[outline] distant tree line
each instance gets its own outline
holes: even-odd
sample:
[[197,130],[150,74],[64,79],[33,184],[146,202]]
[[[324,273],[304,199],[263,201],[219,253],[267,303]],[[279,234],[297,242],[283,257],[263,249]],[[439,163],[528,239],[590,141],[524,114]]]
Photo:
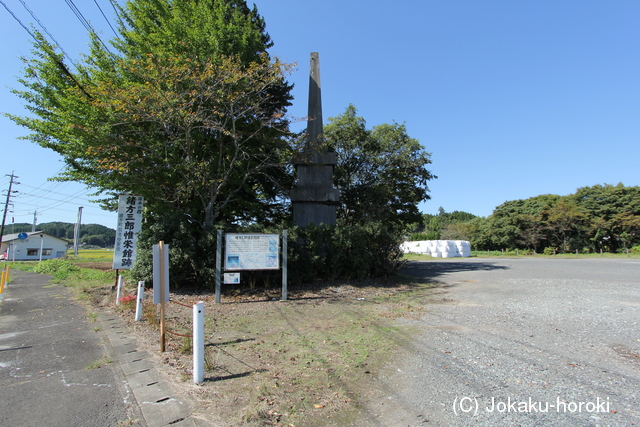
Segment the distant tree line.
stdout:
[[[105,247],[114,247],[116,231],[115,230],[99,224],[81,224],[80,229],[80,243],[94,246]],[[75,225],[73,223],[55,222],[37,224],[35,228],[38,231],[42,231],[50,235],[64,239],[72,240],[74,237],[74,229]],[[31,232],[32,228],[32,224],[26,223],[17,223],[9,226],[5,226],[5,230],[6,234],[26,232]]]
[[448,214],[443,210],[437,215],[425,215],[423,224],[425,236],[432,238],[469,240],[475,250],[502,250],[517,249],[539,253],[580,252],[623,252],[640,244],[640,186],[626,187],[621,183],[617,185],[606,184],[579,188],[574,194],[563,196],[547,194],[520,200],[508,201],[495,208],[492,214],[485,218],[458,212]]
[[475,215],[466,212],[456,211],[448,213],[440,206],[438,215],[428,214],[423,214],[422,222],[416,225],[413,233],[410,240],[468,240],[467,228],[466,223],[475,219],[480,218]]

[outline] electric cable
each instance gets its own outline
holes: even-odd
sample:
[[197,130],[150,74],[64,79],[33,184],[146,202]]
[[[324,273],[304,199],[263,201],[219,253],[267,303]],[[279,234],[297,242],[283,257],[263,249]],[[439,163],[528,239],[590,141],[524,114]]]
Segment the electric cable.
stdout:
[[87,31],[97,39],[107,52],[112,53],[104,42],[100,37],[88,20],[85,17],[72,0],[64,0],[74,13],[83,26],[87,29]]
[[118,34],[111,24],[111,23],[107,17],[99,4],[97,0],[94,0],[94,2],[100,11],[105,20],[117,38],[118,38]]
[[39,25],[45,32],[60,50],[64,55],[74,66],[77,70],[77,66],[72,59],[63,48],[62,46],[48,30],[31,9],[27,5],[24,0],[19,0],[22,4],[25,9],[29,12],[32,17]]

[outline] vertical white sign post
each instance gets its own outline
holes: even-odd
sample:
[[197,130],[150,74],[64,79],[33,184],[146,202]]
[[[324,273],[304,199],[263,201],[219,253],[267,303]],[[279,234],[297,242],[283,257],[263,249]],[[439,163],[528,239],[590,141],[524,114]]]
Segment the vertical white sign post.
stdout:
[[154,297],[154,304],[160,304],[160,351],[165,352],[165,302],[169,301],[169,245],[165,245],[164,241],[160,241],[158,245],[153,245],[153,275]]
[[119,305],[120,301],[122,288],[123,284],[123,276],[119,276],[118,278],[116,294],[116,305]]
[[142,316],[143,305],[144,293],[144,281],[139,281],[138,284],[138,289],[136,303],[135,321],[140,321]]
[[204,382],[204,353],[205,349],[204,342],[204,302],[201,301],[193,305],[193,380],[196,385]]

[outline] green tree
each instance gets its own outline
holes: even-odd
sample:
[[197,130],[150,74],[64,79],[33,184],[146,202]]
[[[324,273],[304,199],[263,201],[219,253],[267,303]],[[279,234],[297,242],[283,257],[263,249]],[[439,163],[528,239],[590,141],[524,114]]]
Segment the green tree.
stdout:
[[544,212],[552,240],[565,252],[577,249],[581,247],[579,236],[580,231],[587,220],[586,215],[574,201],[567,196],[558,200],[556,204]]
[[469,227],[469,223],[478,217],[470,213],[458,211],[447,213],[443,207],[439,207],[437,215],[423,214],[421,223],[414,227],[418,233],[419,239],[436,240],[442,239],[453,240],[470,240],[475,227]]
[[620,183],[614,186],[607,184],[579,188],[573,196],[576,203],[585,212],[589,219],[589,223],[587,232],[588,242],[594,251],[605,250],[614,252],[622,248],[627,248],[640,242],[640,236],[636,225],[640,216],[640,186],[627,187]]
[[[271,58],[266,51],[272,44],[256,8],[249,9],[244,1],[156,0],[128,1],[120,13],[119,38],[112,43],[115,53],[108,50],[94,36],[89,55],[71,73],[51,45],[41,39],[32,58],[26,59],[26,76],[21,81],[27,89],[15,92],[26,100],[33,117],[10,117],[31,130],[30,140],[55,151],[63,157],[67,167],[59,179],[80,181],[108,196],[107,202],[113,202],[113,195],[127,191],[145,197],[148,224],[180,223],[195,242],[207,241],[216,224],[232,224],[259,220],[276,221],[283,215],[282,201],[293,182],[284,160],[290,158],[286,112],[290,99],[290,86],[284,81],[289,66]],[[194,272],[205,271],[212,254],[195,246],[192,260]],[[172,234],[153,226],[154,233],[144,235],[150,242],[162,239],[172,245]]]
[[425,167],[432,162],[429,154],[417,140],[408,136],[405,126],[396,123],[379,125],[367,130],[365,119],[357,115],[357,110],[353,105],[349,105],[343,114],[329,119],[329,123],[324,128],[324,139],[329,149],[336,152],[337,160],[334,176],[334,183],[341,193],[341,204],[338,211],[339,218],[347,224],[364,224],[376,221],[405,226],[422,220],[417,207],[418,203],[429,199],[427,182],[435,177]]

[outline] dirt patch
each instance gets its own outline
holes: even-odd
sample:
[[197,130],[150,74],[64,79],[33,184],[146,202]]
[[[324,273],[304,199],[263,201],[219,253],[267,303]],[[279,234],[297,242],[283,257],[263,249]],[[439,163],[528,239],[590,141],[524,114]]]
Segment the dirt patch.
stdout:
[[[280,291],[247,292],[238,290],[224,295],[222,304],[216,304],[211,294],[171,294],[171,302],[166,305],[167,335],[165,353],[159,353],[158,312],[151,299],[146,299],[143,320],[134,323],[134,301],[120,304],[118,311],[128,323],[141,349],[146,350],[162,374],[181,392],[198,403],[194,415],[217,426],[284,426],[361,425],[367,402],[375,393],[375,380],[378,369],[395,357],[410,331],[395,320],[401,317],[417,317],[423,313],[423,305],[431,293],[432,286],[396,280],[370,282],[356,286],[343,284],[289,291],[289,301],[279,301]],[[205,383],[194,386],[192,378],[191,331],[192,303],[205,301]],[[100,305],[111,304],[113,297],[109,287],[92,291],[92,302]],[[128,288],[125,293],[133,293],[133,288]]]
[[78,267],[83,268],[96,269],[94,270],[108,271],[112,270],[112,263],[113,262],[110,261],[106,262],[78,262],[73,264],[77,266]]

